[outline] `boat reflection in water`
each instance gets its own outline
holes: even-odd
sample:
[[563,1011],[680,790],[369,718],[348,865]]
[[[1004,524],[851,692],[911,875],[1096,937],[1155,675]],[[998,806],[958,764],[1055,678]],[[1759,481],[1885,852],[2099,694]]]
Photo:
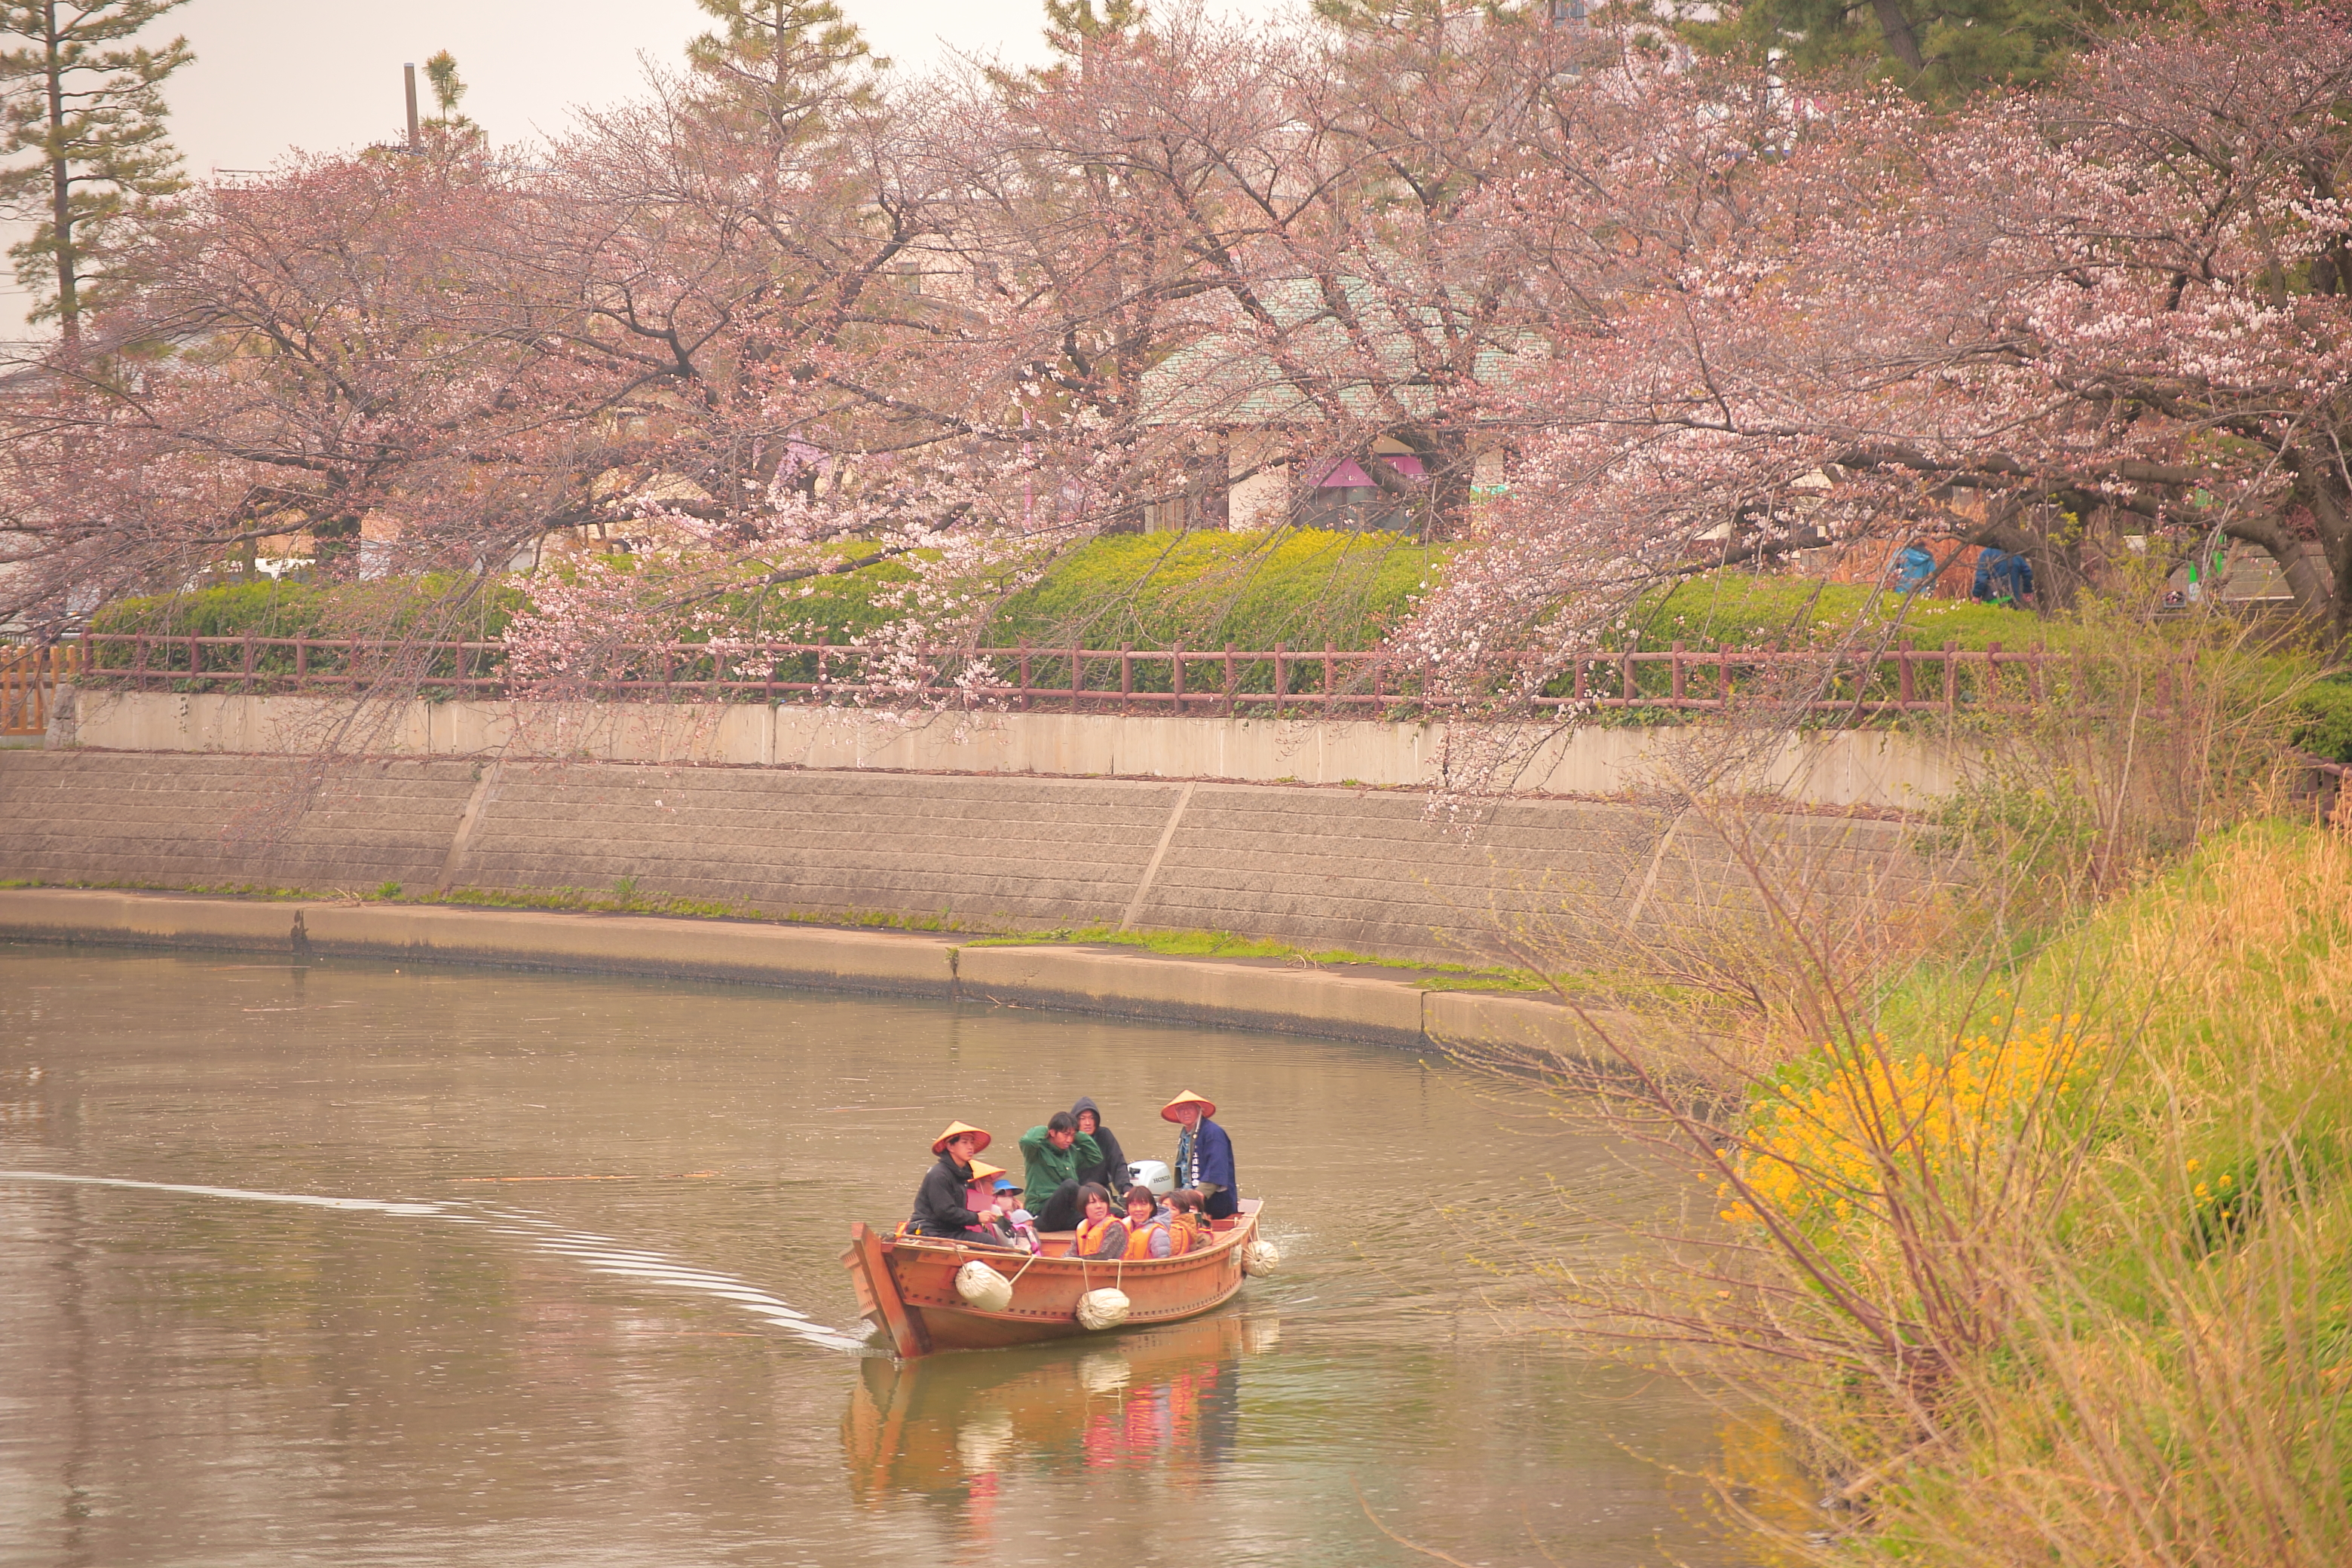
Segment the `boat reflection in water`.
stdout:
[[1147,1470],[1177,1486],[1204,1479],[1232,1456],[1238,1431],[1244,1358],[1274,1349],[1280,1331],[1271,1313],[1225,1313],[1158,1329],[1130,1331],[1086,1347],[1066,1341],[1049,1348],[894,1362],[887,1357],[866,1358],[843,1427],[852,1492],[867,1508],[916,1497],[961,1511],[966,1539],[991,1536],[994,1503],[1003,1486],[1020,1476]]

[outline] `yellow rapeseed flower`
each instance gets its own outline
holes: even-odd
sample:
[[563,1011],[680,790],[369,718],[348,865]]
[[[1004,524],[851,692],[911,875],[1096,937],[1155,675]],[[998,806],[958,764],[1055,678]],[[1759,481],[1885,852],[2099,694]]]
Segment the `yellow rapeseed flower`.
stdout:
[[[1854,1061],[1824,1046],[1832,1066],[1824,1082],[1812,1089],[1781,1089],[1768,1109],[1759,1106],[1737,1156],[1738,1172],[1755,1198],[1792,1219],[1843,1223],[1864,1203],[1884,1194],[1888,1176],[1935,1181],[2013,1132],[2054,1089],[2071,1093],[2071,1075],[2085,1052],[2078,1016],[2054,1016],[2039,1029],[1996,1043],[1988,1034],[1958,1039],[1946,1054],[1928,1052],[1895,1061],[1876,1051]],[[1752,1205],[1740,1204],[1721,1212],[1727,1222],[1753,1222]]]

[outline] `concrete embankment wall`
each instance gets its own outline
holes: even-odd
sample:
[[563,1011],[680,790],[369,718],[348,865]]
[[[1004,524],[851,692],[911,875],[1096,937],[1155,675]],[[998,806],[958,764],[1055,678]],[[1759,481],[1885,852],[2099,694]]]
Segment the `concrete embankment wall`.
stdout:
[[[1488,957],[1501,936],[1597,904],[1654,923],[1742,900],[1748,880],[1732,848],[1699,822],[1634,804],[1515,798],[1493,805],[1468,837],[1429,816],[1426,797],[1407,792],[1271,785],[540,761],[382,760],[330,763],[316,758],[78,750],[0,752],[0,880],[183,888],[258,885],[311,891],[583,889],[603,895],[628,878],[638,892],[721,903],[770,917],[883,914],[961,931],[1098,926],[1222,931],[1420,962]],[[1816,888],[1898,900],[1927,875],[1898,822],[1792,814],[1767,819],[1767,837]]]
[[[500,701],[394,702],[362,705],[325,699],[87,690],[62,700],[49,738],[52,748],[296,755],[329,751],[418,758],[589,759],[612,762],[1106,778],[1161,778],[1432,789],[1459,779],[1496,752],[1509,755],[1509,787],[1532,795],[1604,795],[1654,788],[1661,774],[1701,766],[1707,730],[1591,727],[1514,738],[1434,723],[1031,713],[908,715],[832,708],[751,704],[557,704]],[[1774,737],[1743,758],[1727,784],[1814,807],[1916,810],[1952,789],[1958,773],[1951,745],[1911,735],[1873,731],[1828,731]]]
[[261,952],[296,960],[346,956],[716,980],[1023,1005],[1292,1032],[1410,1047],[1450,1041],[1499,1040],[1594,1055],[1601,1046],[1568,1008],[1519,996],[1418,990],[1408,977],[1366,966],[1303,970],[1271,962],[1198,961],[1097,947],[973,946],[927,934],[614,915],[424,908],[312,900],[229,900],[174,894],[0,889],[0,939]]

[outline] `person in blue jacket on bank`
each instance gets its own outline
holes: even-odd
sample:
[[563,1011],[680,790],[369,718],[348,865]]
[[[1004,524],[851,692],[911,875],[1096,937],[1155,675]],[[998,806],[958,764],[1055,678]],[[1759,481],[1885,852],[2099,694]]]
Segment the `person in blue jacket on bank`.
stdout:
[[1188,1090],[1162,1108],[1163,1118],[1181,1126],[1174,1174],[1177,1187],[1196,1189],[1202,1194],[1204,1213],[1213,1220],[1235,1215],[1239,1199],[1232,1145],[1228,1133],[1213,1120],[1217,1108],[1213,1101]]

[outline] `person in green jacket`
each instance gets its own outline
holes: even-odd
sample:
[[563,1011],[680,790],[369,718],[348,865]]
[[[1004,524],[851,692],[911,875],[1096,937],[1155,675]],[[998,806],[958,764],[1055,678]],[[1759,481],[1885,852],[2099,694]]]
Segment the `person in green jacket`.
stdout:
[[1026,1162],[1023,1202],[1040,1232],[1076,1230],[1078,1218],[1079,1171],[1102,1163],[1103,1153],[1091,1137],[1077,1131],[1076,1120],[1070,1112],[1055,1112],[1046,1124],[1031,1129],[1018,1140]]

